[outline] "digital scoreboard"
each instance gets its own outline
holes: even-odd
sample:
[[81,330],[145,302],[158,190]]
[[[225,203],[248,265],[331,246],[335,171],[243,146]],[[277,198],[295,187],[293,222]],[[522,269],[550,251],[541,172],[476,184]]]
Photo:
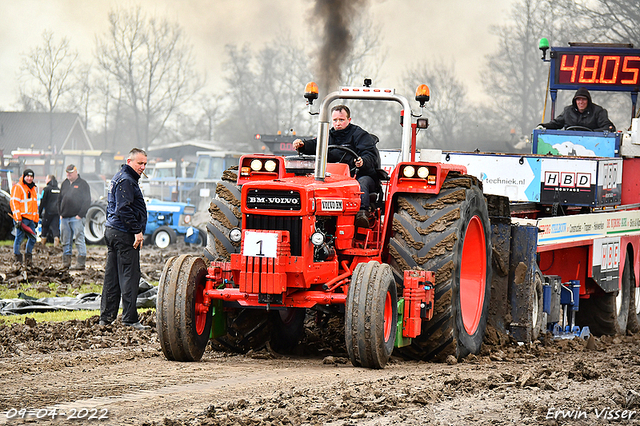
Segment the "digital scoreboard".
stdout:
[[590,90],[638,92],[640,88],[640,49],[581,46],[569,47],[552,47],[550,56],[551,60],[551,89],[576,89],[580,87],[585,87]]

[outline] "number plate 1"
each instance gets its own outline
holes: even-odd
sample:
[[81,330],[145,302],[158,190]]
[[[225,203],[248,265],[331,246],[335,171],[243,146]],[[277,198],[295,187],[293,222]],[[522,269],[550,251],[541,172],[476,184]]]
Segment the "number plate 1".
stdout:
[[270,233],[262,233],[249,231],[245,231],[244,234],[243,247],[242,252],[243,256],[262,257],[274,258],[277,257],[278,238],[278,234]]

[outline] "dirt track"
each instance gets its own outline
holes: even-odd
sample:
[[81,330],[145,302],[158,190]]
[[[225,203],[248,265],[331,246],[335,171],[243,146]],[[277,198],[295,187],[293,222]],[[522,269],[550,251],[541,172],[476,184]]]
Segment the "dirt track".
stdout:
[[[640,424],[640,335],[597,338],[588,345],[582,341],[546,341],[531,345],[519,346],[498,335],[490,334],[480,356],[472,356],[460,363],[441,364],[409,362],[394,357],[384,370],[368,370],[351,367],[342,351],[297,357],[285,357],[265,351],[246,355],[236,355],[208,350],[200,363],[175,363],[164,360],[157,338],[154,315],[145,315],[141,321],[152,326],[151,331],[139,332],[117,325],[100,327],[95,317],[86,321],[57,324],[0,325],[0,424],[50,424],[177,425],[347,425],[428,424],[439,425]],[[143,249],[143,272],[152,279],[157,279],[161,265],[171,252]],[[87,276],[98,280],[102,273],[104,248],[91,246],[89,256],[90,272],[72,275],[70,286]],[[36,266],[60,265],[59,254],[49,249]],[[10,248],[2,247],[0,272],[10,275]],[[7,413],[14,414],[12,408],[32,410],[24,420],[7,420]],[[58,407],[58,419],[36,419],[36,415],[52,414],[52,407]],[[74,412],[86,417],[81,421],[68,419]],[[92,415],[109,417],[104,420],[87,420]]]

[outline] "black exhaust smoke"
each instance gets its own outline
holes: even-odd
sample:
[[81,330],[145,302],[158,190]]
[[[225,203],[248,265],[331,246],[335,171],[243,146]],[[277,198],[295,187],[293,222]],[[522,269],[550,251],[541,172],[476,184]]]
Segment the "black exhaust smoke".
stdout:
[[368,0],[316,0],[313,15],[316,24],[321,27],[323,43],[317,56],[316,72],[320,92],[325,93],[336,88],[340,83],[342,69],[345,60],[352,50],[354,41],[350,28],[351,23],[366,4]]

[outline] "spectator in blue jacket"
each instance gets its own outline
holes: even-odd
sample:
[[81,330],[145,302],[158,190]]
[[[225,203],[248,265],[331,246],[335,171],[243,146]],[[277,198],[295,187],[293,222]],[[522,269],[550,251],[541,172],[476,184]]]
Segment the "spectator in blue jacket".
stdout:
[[140,250],[142,246],[147,220],[147,214],[145,201],[139,185],[139,180],[147,164],[147,156],[144,150],[135,148],[130,151],[125,165],[115,174],[110,183],[108,192],[107,215],[105,226],[105,238],[108,249],[101,303],[100,325],[108,325],[116,319],[121,298],[123,307],[122,324],[140,330],[145,330],[151,328],[140,323],[137,312],[136,302],[141,274],[140,269]]

